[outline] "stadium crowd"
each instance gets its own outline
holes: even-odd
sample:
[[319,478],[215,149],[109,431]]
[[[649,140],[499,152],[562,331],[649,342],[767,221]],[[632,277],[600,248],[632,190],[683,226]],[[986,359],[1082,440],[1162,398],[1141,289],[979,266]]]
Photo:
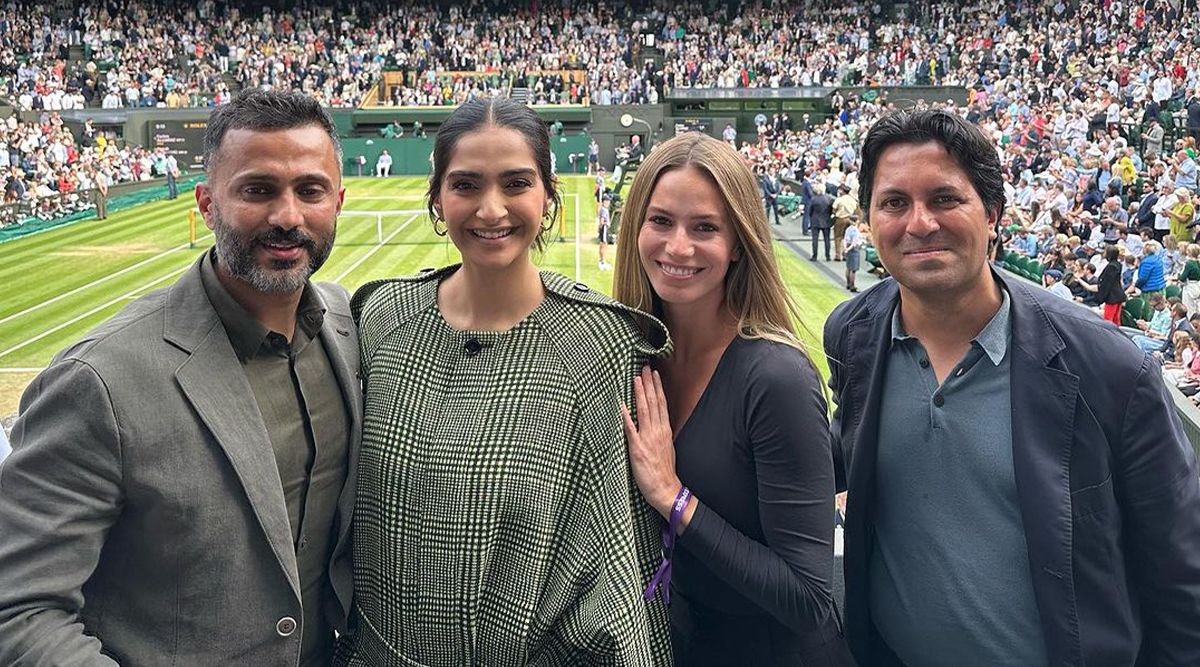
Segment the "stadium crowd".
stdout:
[[[64,16],[41,4],[0,13],[0,69],[7,92],[24,108],[67,109],[88,106],[205,106],[227,100],[232,89],[258,86],[301,89],[330,106],[357,106],[386,70],[402,71],[405,83],[383,91],[384,102],[399,105],[452,105],[494,88],[527,88],[532,103],[655,103],[671,88],[885,85],[966,85],[1021,92],[1039,101],[1036,82],[1046,82],[1051,95],[1075,78],[1111,78],[1137,98],[1150,91],[1159,104],[1195,82],[1193,33],[1176,2],[1110,3],[1075,8],[1073,3],[988,0],[968,5],[950,2],[923,3],[918,16],[883,19],[879,4],[752,2],[729,3],[648,1],[616,6],[591,2],[566,2],[550,6],[534,2],[405,3],[386,7],[355,3],[300,3],[286,10],[214,2],[152,4],[135,1],[121,5],[85,5]],[[1174,82],[1144,75],[1169,60]]]
[[[205,1],[192,4],[102,4],[80,7],[65,17],[40,6],[0,12],[0,73],[3,88],[20,108],[54,110],[83,107],[204,106],[227,101],[233,89],[248,87],[298,88],[331,106],[356,106],[386,70],[399,70],[407,83],[384,90],[386,104],[451,105],[499,88],[524,87],[532,103],[656,103],[670,88],[871,85],[962,85],[971,89],[971,103],[961,111],[984,126],[1005,152],[1004,163],[1028,162],[1011,183],[1021,209],[1032,214],[1039,187],[1053,177],[1071,191],[1084,191],[1090,173],[1103,193],[1112,178],[1115,146],[1126,152],[1138,173],[1172,173],[1175,153],[1156,166],[1163,150],[1160,129],[1172,111],[1185,114],[1188,127],[1200,127],[1200,104],[1191,104],[1200,76],[1196,37],[1179,2],[1109,3],[1076,7],[1075,3],[986,0],[968,6],[943,1],[923,5],[918,16],[882,20],[879,5],[669,2],[658,0],[616,7],[597,3],[470,2],[450,7],[426,2],[379,8],[352,3],[337,6],[302,3],[284,11]],[[853,187],[856,141],[887,102],[845,99],[838,93],[833,122],[775,116],[762,125],[759,142],[742,149],[763,171],[795,181],[806,170],[837,188],[845,177]],[[34,176],[26,169],[26,191],[78,178],[61,159]],[[110,168],[114,181],[140,179],[146,157],[128,148]],[[1048,221],[1043,201],[1026,226]],[[639,60],[648,43],[662,58]]]
[[76,138],[57,112],[44,112],[39,122],[20,122],[15,115],[0,123],[0,172],[3,176],[3,204],[0,208],[0,224],[29,218],[51,219],[97,206],[93,190],[119,183],[143,181],[166,174],[169,160],[163,150],[153,151],[134,145],[120,145],[87,121]]

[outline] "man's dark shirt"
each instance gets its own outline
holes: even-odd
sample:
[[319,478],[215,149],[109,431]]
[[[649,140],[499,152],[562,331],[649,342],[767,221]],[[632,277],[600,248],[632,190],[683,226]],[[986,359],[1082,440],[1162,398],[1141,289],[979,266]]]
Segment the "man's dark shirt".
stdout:
[[243,367],[269,437],[282,484],[297,561],[303,608],[301,666],[325,665],[331,662],[334,636],[324,608],[336,601],[328,575],[330,555],[335,543],[335,520],[338,502],[348,471],[349,413],[320,335],[325,309],[311,283],[305,285],[297,310],[297,324],[290,343],[282,333],[271,331],[254,319],[221,285],[213,261],[205,261],[200,272],[204,288],[227,333],[229,340]]

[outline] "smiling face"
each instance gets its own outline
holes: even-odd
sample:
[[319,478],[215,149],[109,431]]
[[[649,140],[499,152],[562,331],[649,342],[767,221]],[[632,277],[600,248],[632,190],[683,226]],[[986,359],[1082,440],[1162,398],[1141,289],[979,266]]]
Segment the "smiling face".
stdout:
[[339,163],[332,141],[320,126],[310,125],[287,129],[267,131],[232,129],[225,134],[215,161],[209,168],[208,181],[196,187],[197,206],[215,237],[218,272],[263,293],[280,294],[298,291],[327,258],[333,246],[337,218],[343,202]]
[[445,220],[448,234],[461,253],[464,267],[492,270],[502,270],[529,262],[529,251],[541,230],[541,222],[549,207],[548,195],[541,179],[532,150],[523,136],[518,131],[508,128],[488,126],[461,136],[455,146],[433,205]]
[[885,148],[878,161],[871,197],[869,219],[881,262],[903,287],[917,295],[936,297],[951,293],[969,292],[988,278],[987,249],[989,240],[995,237],[996,212],[987,212],[968,176],[939,143],[929,142],[918,144],[899,143]]
[[645,218],[641,223],[637,241],[639,258],[654,291],[663,302],[666,310],[682,306],[705,306],[714,308],[724,301],[724,282],[731,263],[740,257],[736,234],[725,203],[716,185],[708,175],[692,166],[669,170],[660,176],[649,198]]

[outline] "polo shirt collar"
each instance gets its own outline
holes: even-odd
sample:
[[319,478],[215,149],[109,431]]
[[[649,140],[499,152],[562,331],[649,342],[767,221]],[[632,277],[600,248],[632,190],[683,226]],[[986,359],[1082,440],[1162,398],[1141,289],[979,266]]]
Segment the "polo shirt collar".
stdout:
[[[1006,355],[1009,342],[1011,327],[1011,299],[1006,289],[1001,285],[1002,302],[1000,307],[988,323],[972,341],[982,348],[994,365],[999,365]],[[891,341],[904,341],[913,338],[904,329],[901,318],[899,299],[892,310],[891,323]]]

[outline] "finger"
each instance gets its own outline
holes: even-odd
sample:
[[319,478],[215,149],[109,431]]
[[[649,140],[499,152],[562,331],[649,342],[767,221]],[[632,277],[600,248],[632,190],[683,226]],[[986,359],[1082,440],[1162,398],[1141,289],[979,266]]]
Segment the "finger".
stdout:
[[670,424],[669,412],[660,373],[657,370],[653,372],[653,377],[655,390],[658,400],[658,415],[662,424]]
[[647,404],[646,393],[646,389],[640,376],[634,378],[634,395],[639,425],[644,429],[647,425],[647,420],[653,418],[650,414]]
[[655,387],[652,373],[649,366],[644,366],[641,372],[640,378],[644,393],[647,410],[647,415],[646,419],[657,420],[659,416],[658,397]]
[[625,431],[629,442],[630,447],[632,447],[635,439],[638,435],[638,431],[631,414],[627,406],[622,403],[621,409]]

